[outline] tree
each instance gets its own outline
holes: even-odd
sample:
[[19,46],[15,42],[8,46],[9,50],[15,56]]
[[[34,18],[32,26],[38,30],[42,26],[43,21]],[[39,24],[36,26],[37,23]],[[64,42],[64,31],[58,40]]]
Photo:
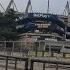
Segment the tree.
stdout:
[[7,14],[1,17],[0,18],[1,18],[0,21],[0,40],[15,40],[19,39],[17,29],[16,31],[16,26],[17,24],[15,20],[17,17],[14,10],[12,9],[10,9]]

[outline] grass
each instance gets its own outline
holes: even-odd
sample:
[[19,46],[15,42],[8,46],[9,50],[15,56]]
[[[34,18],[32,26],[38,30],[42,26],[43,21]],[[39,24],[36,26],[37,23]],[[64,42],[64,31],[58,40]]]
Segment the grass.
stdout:
[[[36,56],[36,52],[34,51],[30,51],[29,54],[31,56]],[[37,52],[37,57],[42,57],[42,52]],[[44,52],[44,56],[48,56],[48,52]]]
[[[36,51],[29,51],[29,56],[31,57],[35,57],[36,55]],[[39,50],[37,53],[37,57],[42,57],[42,51],[40,52]],[[49,52],[44,52],[44,57],[45,57],[49,56]],[[70,58],[70,54],[66,54],[66,58]],[[54,57],[57,57],[58,55],[58,53],[54,53]],[[63,55],[64,54],[60,53],[60,57],[63,57]]]

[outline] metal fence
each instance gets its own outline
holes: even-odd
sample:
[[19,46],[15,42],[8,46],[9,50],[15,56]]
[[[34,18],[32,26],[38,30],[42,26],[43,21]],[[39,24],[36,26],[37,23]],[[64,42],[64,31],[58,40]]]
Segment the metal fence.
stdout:
[[31,59],[31,61],[30,70],[70,70],[70,62],[64,61],[62,61],[50,60],[38,58],[36,59]]
[[[21,69],[25,70],[28,70],[28,58],[15,57],[11,56],[0,55],[0,70],[13,70],[11,69],[16,70],[23,70]],[[21,60],[23,64],[24,65],[19,65],[21,64],[20,61]],[[21,68],[21,66],[22,66],[22,67]]]
[[43,57],[48,55],[47,54],[46,52],[50,53],[48,54],[50,55],[55,52],[55,53],[59,53],[61,49],[65,47],[66,46],[70,47],[70,43],[69,42],[65,42],[61,41],[60,43],[60,41],[56,42],[52,41],[54,42],[48,41],[44,41],[46,40],[42,41],[37,41],[30,43],[32,42],[18,41],[0,41],[0,53],[1,55],[5,55],[18,56],[22,57],[26,56],[24,57],[29,56],[35,56],[35,57],[39,56]]
[[56,60],[50,59],[50,60],[46,58],[30,58],[32,59],[28,58],[14,57],[12,56],[0,55],[0,70],[40,70],[38,69],[43,70],[70,70],[70,61],[65,61],[67,60],[63,61],[65,60],[59,61],[61,60]]

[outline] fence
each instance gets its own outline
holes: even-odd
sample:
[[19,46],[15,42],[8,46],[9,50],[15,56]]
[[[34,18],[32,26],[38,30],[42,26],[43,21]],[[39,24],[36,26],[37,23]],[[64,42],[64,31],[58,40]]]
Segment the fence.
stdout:
[[[24,69],[24,70],[28,70],[28,58],[15,57],[10,56],[0,55],[0,60],[2,61],[3,60],[4,61],[3,64],[5,63],[5,69],[4,70],[8,70],[9,68],[9,59],[11,61],[12,60],[11,64],[14,60],[14,70],[18,70],[17,66],[18,62],[19,60],[20,62],[20,60],[25,62],[25,65],[23,65]],[[1,63],[1,67],[2,67],[2,63],[0,62]],[[0,68],[0,70],[3,70],[3,69]],[[6,59],[6,63],[5,61]],[[4,69],[4,66],[3,67]]]
[[[31,65],[30,65],[30,70],[61,70],[62,69],[62,70],[64,69],[65,70],[66,69],[66,70],[70,70],[70,62],[65,62],[65,61],[57,61],[56,60],[54,61],[54,60],[47,60],[47,59],[44,60],[44,59],[40,59],[40,58],[39,59],[37,58],[37,59],[31,59]],[[54,67],[52,67],[51,66],[50,67],[48,66],[48,67],[45,66],[47,62],[48,64],[55,64],[53,65]],[[41,66],[38,65],[39,62],[41,64],[42,63],[43,65]],[[61,69],[59,69],[60,68],[60,65],[61,67],[64,67],[63,69],[61,68]],[[69,65],[69,67],[66,67],[65,65]],[[36,63],[36,66],[34,67],[34,64]],[[61,65],[64,65],[64,66],[61,66]],[[51,68],[51,69],[48,69],[48,68]],[[38,67],[37,69],[36,67]],[[36,68],[36,69],[35,68]],[[54,69],[53,69],[54,68]],[[68,68],[68,69],[67,68]]]
[[46,52],[49,52],[49,55],[52,55],[52,53],[60,53],[60,50],[66,46],[70,47],[70,43],[68,42],[64,42],[60,41],[56,42],[52,41],[54,42],[48,41],[37,41],[30,43],[30,46],[29,44],[29,43],[28,43],[24,41],[0,41],[0,53],[1,55],[5,55],[18,56],[22,57],[27,56],[35,56],[35,57],[39,56],[43,57],[48,55],[47,54]]
[[[1,65],[0,65],[0,70],[8,70],[12,68],[13,68],[13,70],[28,70],[29,69],[29,70],[39,70],[39,69],[42,70],[43,69],[43,70],[52,70],[52,69],[54,70],[61,70],[62,69],[63,70],[64,69],[64,70],[70,70],[70,61],[60,61],[60,60],[54,60],[52,59],[50,60],[48,59],[47,58],[45,59],[45,58],[33,58],[33,59],[30,59],[30,58],[21,58],[21,57],[5,56],[5,55],[0,55],[0,59],[1,60],[0,63],[1,63]],[[18,65],[18,60],[20,63],[23,63],[22,61],[24,61],[25,62],[24,65],[22,65],[23,68],[21,68],[21,65]],[[9,67],[9,64],[11,63],[12,64],[13,61],[15,62],[13,63],[14,64],[14,69],[13,66],[12,67]],[[5,62],[5,69],[4,66],[3,67],[4,69],[1,68],[2,67],[2,59],[4,62],[3,62],[3,66]],[[41,64],[42,63],[42,65],[40,67],[39,64]],[[46,64],[48,64],[48,66],[46,67]],[[28,64],[30,62],[30,64]],[[47,69],[50,68],[50,69]],[[10,61],[10,63],[9,62]],[[38,64],[38,63],[40,63]],[[36,64],[36,66],[35,65]],[[20,61],[21,61],[21,62]],[[20,68],[19,68],[20,67]],[[29,67],[29,68],[28,67]],[[21,68],[21,69],[20,68]],[[54,69],[53,69],[54,68]]]

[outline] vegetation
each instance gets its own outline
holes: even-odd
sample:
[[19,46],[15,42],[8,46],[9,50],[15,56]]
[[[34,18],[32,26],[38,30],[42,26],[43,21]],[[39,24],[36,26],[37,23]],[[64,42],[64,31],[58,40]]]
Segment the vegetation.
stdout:
[[15,40],[19,39],[17,29],[16,31],[16,26],[17,24],[15,20],[16,20],[17,16],[15,15],[15,11],[12,9],[10,9],[7,14],[0,16],[0,40]]

